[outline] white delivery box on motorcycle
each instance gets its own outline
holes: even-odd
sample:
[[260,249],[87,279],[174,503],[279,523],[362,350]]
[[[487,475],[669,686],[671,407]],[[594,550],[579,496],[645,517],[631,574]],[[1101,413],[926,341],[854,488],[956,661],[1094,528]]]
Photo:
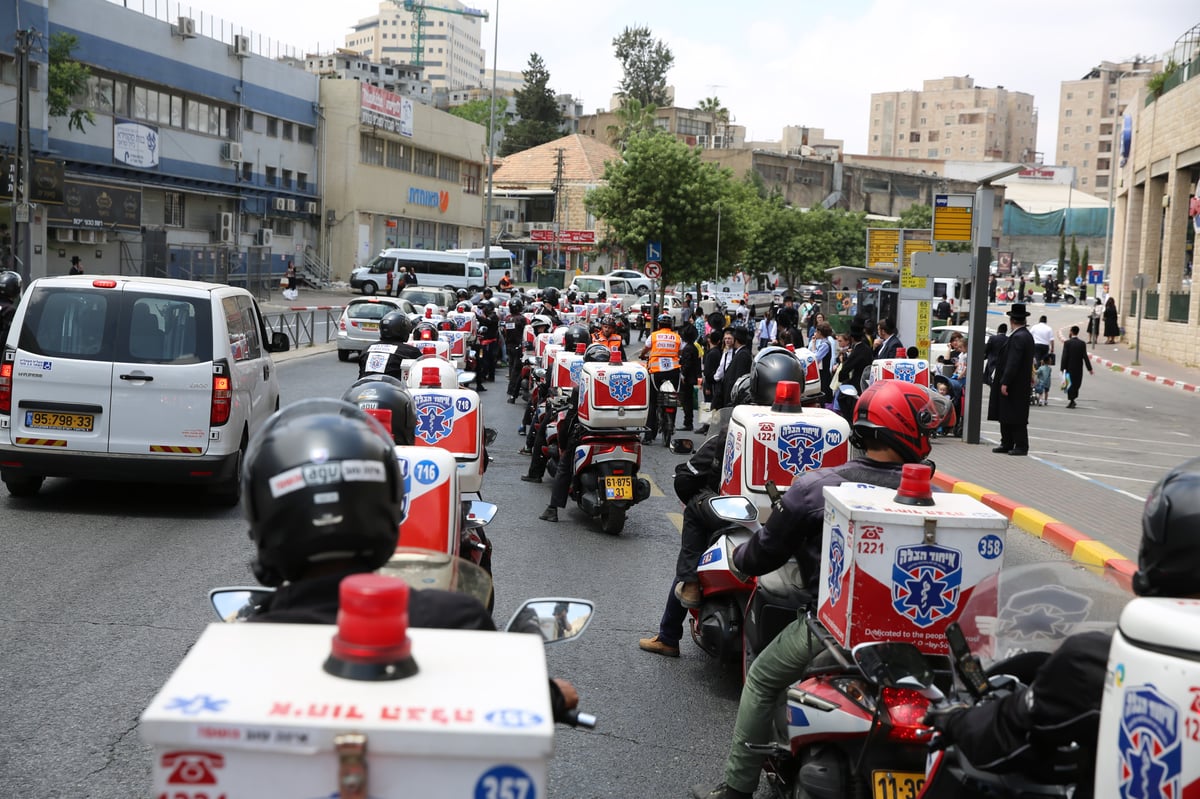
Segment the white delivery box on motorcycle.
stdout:
[[464,493],[476,493],[481,490],[484,470],[483,453],[484,429],[480,400],[477,392],[467,389],[454,389],[421,387],[410,389],[416,411],[415,445],[419,447],[441,448],[450,453],[457,464],[459,490]]
[[765,523],[772,511],[770,498],[766,492],[767,481],[773,481],[781,493],[785,492],[797,475],[810,470],[844,464],[850,457],[850,426],[841,414],[822,408],[806,408],[801,412],[776,411],[764,406],[739,405],[733,409],[730,419],[722,464],[720,495],[740,495],[750,499],[758,509],[760,523]]
[[475,313],[455,311],[447,315],[447,318],[454,324],[455,330],[466,334],[468,341],[473,342],[476,338],[478,321]]
[[897,380],[929,387],[930,383],[930,365],[928,360],[921,359],[893,358],[874,360],[870,366],[869,379],[871,383],[881,380]]
[[461,540],[461,502],[457,463],[451,453],[439,447],[397,445],[395,449],[404,486],[404,498],[402,506],[398,546],[458,554]]
[[450,343],[442,338],[434,340],[414,340],[410,343],[425,356],[431,356],[450,361]]
[[[345,679],[323,671],[337,627],[323,625],[214,623],[210,624],[140,718],[140,734],[153,748],[153,796],[220,799],[338,796],[358,777],[365,779],[360,796],[381,799],[421,797],[545,796],[547,765],[553,749],[553,723],[542,639],[535,635],[432,629],[407,630],[417,673],[402,679],[373,681]],[[479,663],[487,663],[487,679],[480,679]]]
[[570,393],[579,383],[582,374],[583,356],[578,353],[569,353],[564,350],[556,353],[553,359],[553,368],[550,374],[551,388],[565,395]]
[[439,340],[443,340],[447,342],[448,348],[448,353],[447,357],[455,364],[456,368],[461,369],[465,367],[467,351],[467,343],[468,334],[463,331],[439,331]]
[[1124,608],[1110,649],[1098,737],[1094,795],[1099,799],[1141,797],[1194,797],[1200,794],[1200,636],[1200,599],[1135,598]]
[[814,352],[806,347],[795,347],[789,344],[788,348],[798,360],[805,371],[805,381],[803,389],[803,399],[811,399],[821,395],[820,365]]
[[645,426],[649,407],[649,373],[641,363],[585,363],[582,368],[579,388],[578,409],[578,419],[585,426],[593,429],[638,428]]
[[[934,493],[930,506],[898,503],[896,490],[848,483],[824,489],[825,510],[818,594],[818,617],[841,645],[849,648],[868,641],[893,641],[911,643],[927,654],[950,654],[944,631],[958,616],[980,582],[1001,571],[1008,521],[1004,516],[964,494]],[[917,491],[929,493],[927,476]]]

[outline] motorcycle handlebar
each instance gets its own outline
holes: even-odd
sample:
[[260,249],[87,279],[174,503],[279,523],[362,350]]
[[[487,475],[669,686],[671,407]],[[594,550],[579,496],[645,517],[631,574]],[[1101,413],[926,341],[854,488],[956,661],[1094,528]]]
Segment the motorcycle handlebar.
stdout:
[[597,723],[597,718],[595,715],[581,711],[576,708],[566,711],[564,718],[557,720],[561,723],[574,727],[581,727],[587,729],[594,729]]

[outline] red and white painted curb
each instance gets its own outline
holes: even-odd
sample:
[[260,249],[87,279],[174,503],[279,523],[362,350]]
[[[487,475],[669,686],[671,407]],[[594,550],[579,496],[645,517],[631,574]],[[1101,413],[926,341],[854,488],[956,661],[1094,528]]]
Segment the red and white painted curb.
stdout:
[[1140,378],[1157,384],[1175,388],[1194,393],[1200,393],[1200,385],[1189,383],[1175,379],[1156,376],[1140,370],[1093,355],[1089,355],[1093,363],[1097,364],[1113,371],[1123,372],[1133,377]]

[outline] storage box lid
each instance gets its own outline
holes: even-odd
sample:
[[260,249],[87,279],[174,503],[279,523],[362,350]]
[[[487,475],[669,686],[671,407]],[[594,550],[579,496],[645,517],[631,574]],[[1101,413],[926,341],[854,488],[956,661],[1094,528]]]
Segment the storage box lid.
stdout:
[[371,753],[445,757],[458,750],[480,758],[546,758],[552,751],[553,727],[543,643],[536,635],[411,628],[412,653],[420,672],[403,680],[372,682],[341,679],[322,671],[336,627],[323,625],[215,624],[209,626],[140,718],[142,739],[155,745],[194,746],[199,743],[226,749],[272,750],[305,754],[333,751],[333,736],[350,731],[367,734]]
[[925,519],[934,519],[963,528],[1005,529],[1008,524],[1007,518],[971,497],[963,494],[933,492],[933,506],[908,505],[895,502],[895,490],[882,491],[877,487],[858,484],[843,484],[823,489],[827,508],[831,506],[855,521],[901,523],[904,516],[911,517],[914,525],[923,524]]
[[1191,654],[1200,653],[1200,642],[1196,632],[1200,627],[1200,600],[1167,598],[1135,598],[1126,605],[1120,616],[1119,629],[1132,646],[1164,647]]

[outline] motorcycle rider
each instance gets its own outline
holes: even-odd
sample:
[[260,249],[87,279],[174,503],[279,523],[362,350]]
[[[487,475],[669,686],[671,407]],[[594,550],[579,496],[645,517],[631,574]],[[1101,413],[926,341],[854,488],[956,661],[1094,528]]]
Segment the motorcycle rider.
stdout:
[[[553,419],[558,410],[553,403],[546,402],[546,406],[537,422],[531,449],[532,458],[527,474],[521,477],[522,481],[540,483],[545,470],[546,458],[545,450],[547,429],[547,423]],[[586,327],[577,324],[569,326],[563,335],[563,351],[574,353],[578,344],[586,344],[589,339],[589,334]],[[578,394],[577,386],[571,393],[568,408],[568,422],[561,426],[558,432],[561,450],[566,439],[564,435],[577,411],[576,402]]]
[[[341,580],[349,575],[374,571],[386,563],[396,549],[405,487],[389,436],[379,423],[351,403],[324,398],[300,401],[272,415],[248,445],[242,479],[245,512],[257,554],[251,566],[260,584],[278,587],[248,621],[252,622],[318,624],[336,624]],[[466,594],[435,589],[410,589],[407,620],[412,627],[494,631],[496,625],[480,601]],[[577,693],[568,681],[551,679],[549,692],[556,721],[577,704]]]
[[[954,704],[930,712],[926,719],[942,733],[942,743],[955,746],[975,768],[986,770],[1022,771],[1034,767],[1043,747],[1069,744],[1071,740],[1056,740],[1052,732],[1089,713],[1098,716],[1102,703],[1112,633],[1090,632],[1070,636],[1042,663],[1031,683],[995,700],[970,706]],[[1200,457],[1178,464],[1152,488],[1144,505],[1137,571],[1131,581],[1134,594],[1145,597],[1200,598],[1200,542],[1195,531],[1200,530]],[[1088,760],[1094,760],[1098,720],[1087,732],[1088,740],[1079,740],[1079,727],[1071,725],[1072,740],[1089,752]],[[1090,796],[1092,771],[1085,763],[1079,769],[1087,784],[1076,785],[1075,797]],[[1035,733],[1036,746],[1030,746],[1031,733]]]
[[687,462],[675,466],[674,491],[684,506],[680,550],[676,566],[676,572],[657,635],[639,640],[639,646],[642,650],[677,658],[687,608],[701,605],[702,595],[697,576],[698,560],[711,544],[713,536],[727,524],[711,512],[706,500],[719,492],[728,425],[734,407],[740,404],[770,405],[774,402],[777,385],[784,380],[804,384],[804,369],[791,352],[779,347],[771,347],[760,352],[753,363],[749,374],[742,377],[732,389],[730,405],[721,409],[715,433],[703,442]]
[[549,318],[552,323],[552,329],[560,324],[560,319],[558,315],[558,307],[560,300],[560,293],[558,288],[550,287],[543,290],[542,295],[542,306],[541,313]]
[[359,357],[359,378],[376,373],[390,375],[397,378],[402,378],[402,361],[418,359],[423,353],[408,342],[412,331],[412,324],[407,315],[399,310],[387,313],[379,322],[379,330],[380,342],[369,346]]
[[[542,313],[534,313],[527,325],[532,328],[535,341],[538,335],[550,332],[553,328],[553,322],[551,318]],[[527,428],[531,423],[536,410],[533,405],[532,390],[530,392],[521,423],[517,431],[519,435],[526,435]],[[521,448],[521,454],[531,454],[528,447]],[[532,343],[526,346],[526,350],[533,350],[537,344]],[[519,384],[517,390],[519,394]]]
[[12,271],[0,272],[0,347],[6,340],[20,299],[22,282],[19,274]]
[[[859,399],[853,414],[852,435],[866,454],[838,466],[818,469],[799,475],[782,498],[783,509],[772,514],[766,525],[733,552],[730,567],[736,576],[762,575],[779,568],[794,556],[807,589],[816,597],[825,502],[822,489],[849,481],[898,488],[903,464],[921,462],[930,454],[930,436],[944,420],[953,420],[953,411],[948,398],[919,385],[891,380],[873,383]],[[690,795],[696,799],[749,799],[754,792],[765,755],[748,750],[745,743],[766,743],[772,739],[776,704],[787,688],[804,674],[816,652],[803,620],[795,619],[767,645],[755,660],[746,675],[723,782],[717,786],[693,785]]]
[[605,314],[600,321],[600,329],[592,335],[592,342],[602,344],[608,347],[611,351],[620,352],[624,361],[623,337],[616,331],[616,319],[610,314]]
[[416,411],[415,403],[406,385],[395,377],[385,374],[373,374],[359,379],[344,392],[342,399],[365,411],[376,410],[385,410],[391,413],[390,428],[395,445],[411,446],[415,443]]
[[507,398],[508,404],[515,404],[520,388],[520,378],[522,369],[521,358],[523,351],[524,330],[527,324],[524,314],[524,304],[520,297],[515,296],[508,302],[508,316],[503,325],[503,334],[509,367]]
[[481,312],[477,336],[479,358],[477,359],[476,392],[483,392],[487,390],[483,385],[484,381],[494,382],[497,347],[499,338],[500,322],[495,310],[494,303],[490,300],[482,300],[479,306]]
[[648,430],[643,439],[644,444],[651,444],[658,435],[658,420],[657,405],[660,386],[667,382],[671,382],[678,392],[680,375],[679,355],[682,347],[682,339],[672,328],[672,317],[665,313],[658,316],[656,322],[656,330],[648,336],[638,358],[646,360],[650,375],[648,400],[650,409],[647,421]]

